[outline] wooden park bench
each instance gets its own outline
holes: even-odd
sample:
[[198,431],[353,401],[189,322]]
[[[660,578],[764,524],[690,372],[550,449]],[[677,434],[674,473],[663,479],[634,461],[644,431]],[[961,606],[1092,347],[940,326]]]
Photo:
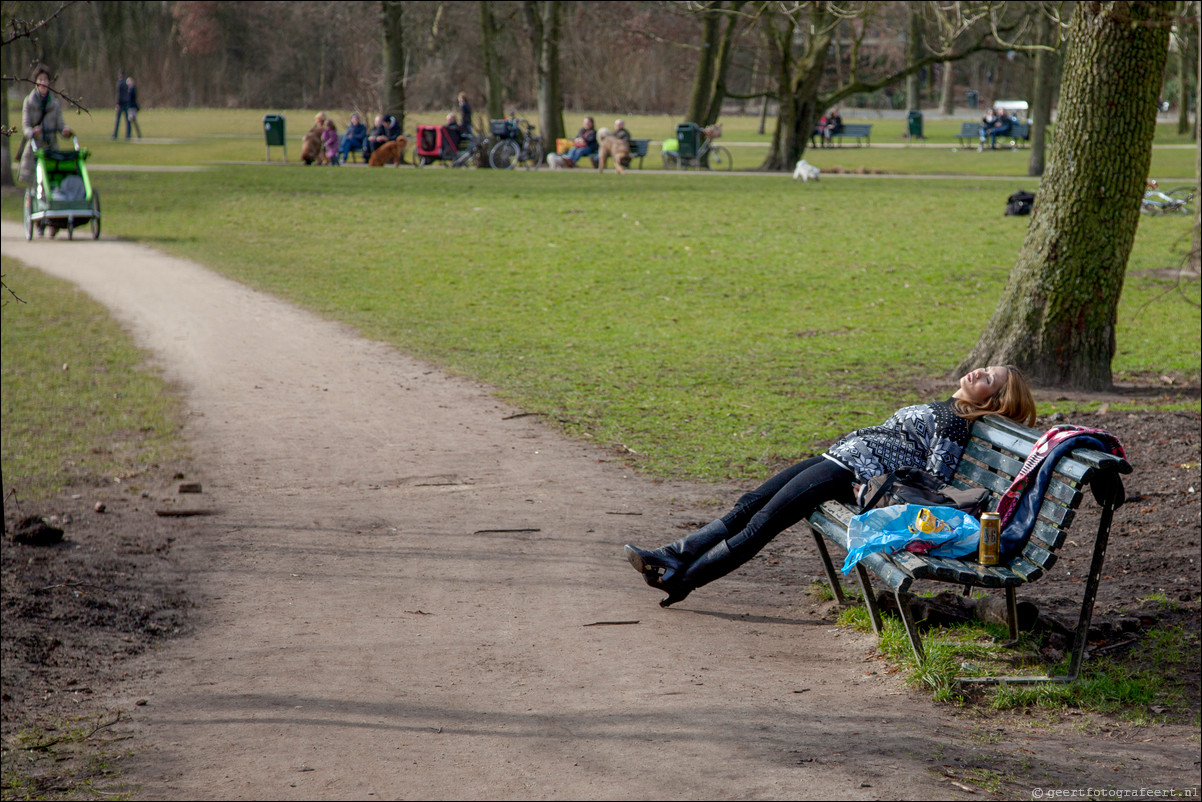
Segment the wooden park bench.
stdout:
[[966,148],[973,144],[978,144],[980,139],[979,132],[981,127],[979,123],[969,122],[963,123],[960,131],[957,137],[962,147]]
[[[1055,563],[1088,484],[1102,509],[1067,676],[1045,677],[1040,676],[960,678],[960,682],[1069,682],[1079,675],[1114,511],[1125,501],[1121,475],[1132,472],[1129,463],[1118,457],[1082,446],[1060,459],[1043,497],[1037,521],[1027,543],[1010,561],[997,566],[983,566],[974,560],[938,558],[906,552],[869,554],[855,568],[875,634],[881,636],[881,617],[868,572],[892,590],[915,657],[921,664],[924,654],[921,639],[911,609],[902,597],[917,579],[961,585],[966,596],[972,588],[1003,588],[1010,639],[1018,639],[1017,587],[1040,579]],[[994,508],[1019,471],[1041,433],[994,414],[973,422],[970,441],[950,484],[962,488],[986,488],[991,491]],[[860,510],[835,502],[823,503],[808,520],[835,597],[842,604],[847,604],[824,539],[848,551],[848,521]]]
[[643,169],[643,158],[647,155],[650,139],[632,139],[630,143],[631,147],[631,153],[632,159],[637,158],[639,162],[639,169]]
[[831,134],[831,140],[839,139],[841,147],[843,138],[855,138],[857,146],[864,145],[870,145],[871,124],[845,124],[839,132]]
[[[1022,147],[1029,142],[1031,125],[1027,123],[1014,123],[1009,133],[999,137],[1002,141],[1011,140],[1015,142],[1016,147]],[[966,148],[973,144],[980,144],[980,123],[964,122],[957,137],[961,146]]]

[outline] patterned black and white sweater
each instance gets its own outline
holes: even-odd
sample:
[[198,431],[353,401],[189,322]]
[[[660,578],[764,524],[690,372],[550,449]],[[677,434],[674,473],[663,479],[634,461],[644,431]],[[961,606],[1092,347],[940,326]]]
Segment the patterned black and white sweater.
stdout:
[[924,469],[949,483],[969,440],[970,423],[956,414],[951,398],[945,401],[911,406],[900,409],[882,425],[863,428],[844,436],[829,448],[825,454],[853,471],[860,483],[900,467],[916,467]]

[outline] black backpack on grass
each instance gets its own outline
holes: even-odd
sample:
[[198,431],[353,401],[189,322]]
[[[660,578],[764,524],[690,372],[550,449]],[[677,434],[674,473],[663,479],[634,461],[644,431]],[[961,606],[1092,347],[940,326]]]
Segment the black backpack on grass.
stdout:
[[1005,216],[1018,215],[1027,215],[1032,212],[1035,194],[1021,190],[1009,196],[1005,212]]

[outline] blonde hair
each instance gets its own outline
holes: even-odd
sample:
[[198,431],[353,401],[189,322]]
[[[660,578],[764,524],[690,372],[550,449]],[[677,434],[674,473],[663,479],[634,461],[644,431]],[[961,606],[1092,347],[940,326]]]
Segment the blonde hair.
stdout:
[[963,399],[955,399],[954,404],[958,415],[970,421],[975,420],[988,414],[999,414],[1029,426],[1033,425],[1036,419],[1037,407],[1026,379],[1017,367],[1010,365],[1003,366],[1007,373],[1007,382],[988,399],[979,404]]

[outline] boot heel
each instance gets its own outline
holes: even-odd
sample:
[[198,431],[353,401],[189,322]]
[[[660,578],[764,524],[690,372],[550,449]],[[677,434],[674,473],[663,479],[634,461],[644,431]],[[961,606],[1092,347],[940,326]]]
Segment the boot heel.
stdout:
[[677,565],[667,565],[653,553],[627,544],[624,548],[625,555],[629,563],[641,574],[648,585],[659,589],[665,580],[676,573]]

